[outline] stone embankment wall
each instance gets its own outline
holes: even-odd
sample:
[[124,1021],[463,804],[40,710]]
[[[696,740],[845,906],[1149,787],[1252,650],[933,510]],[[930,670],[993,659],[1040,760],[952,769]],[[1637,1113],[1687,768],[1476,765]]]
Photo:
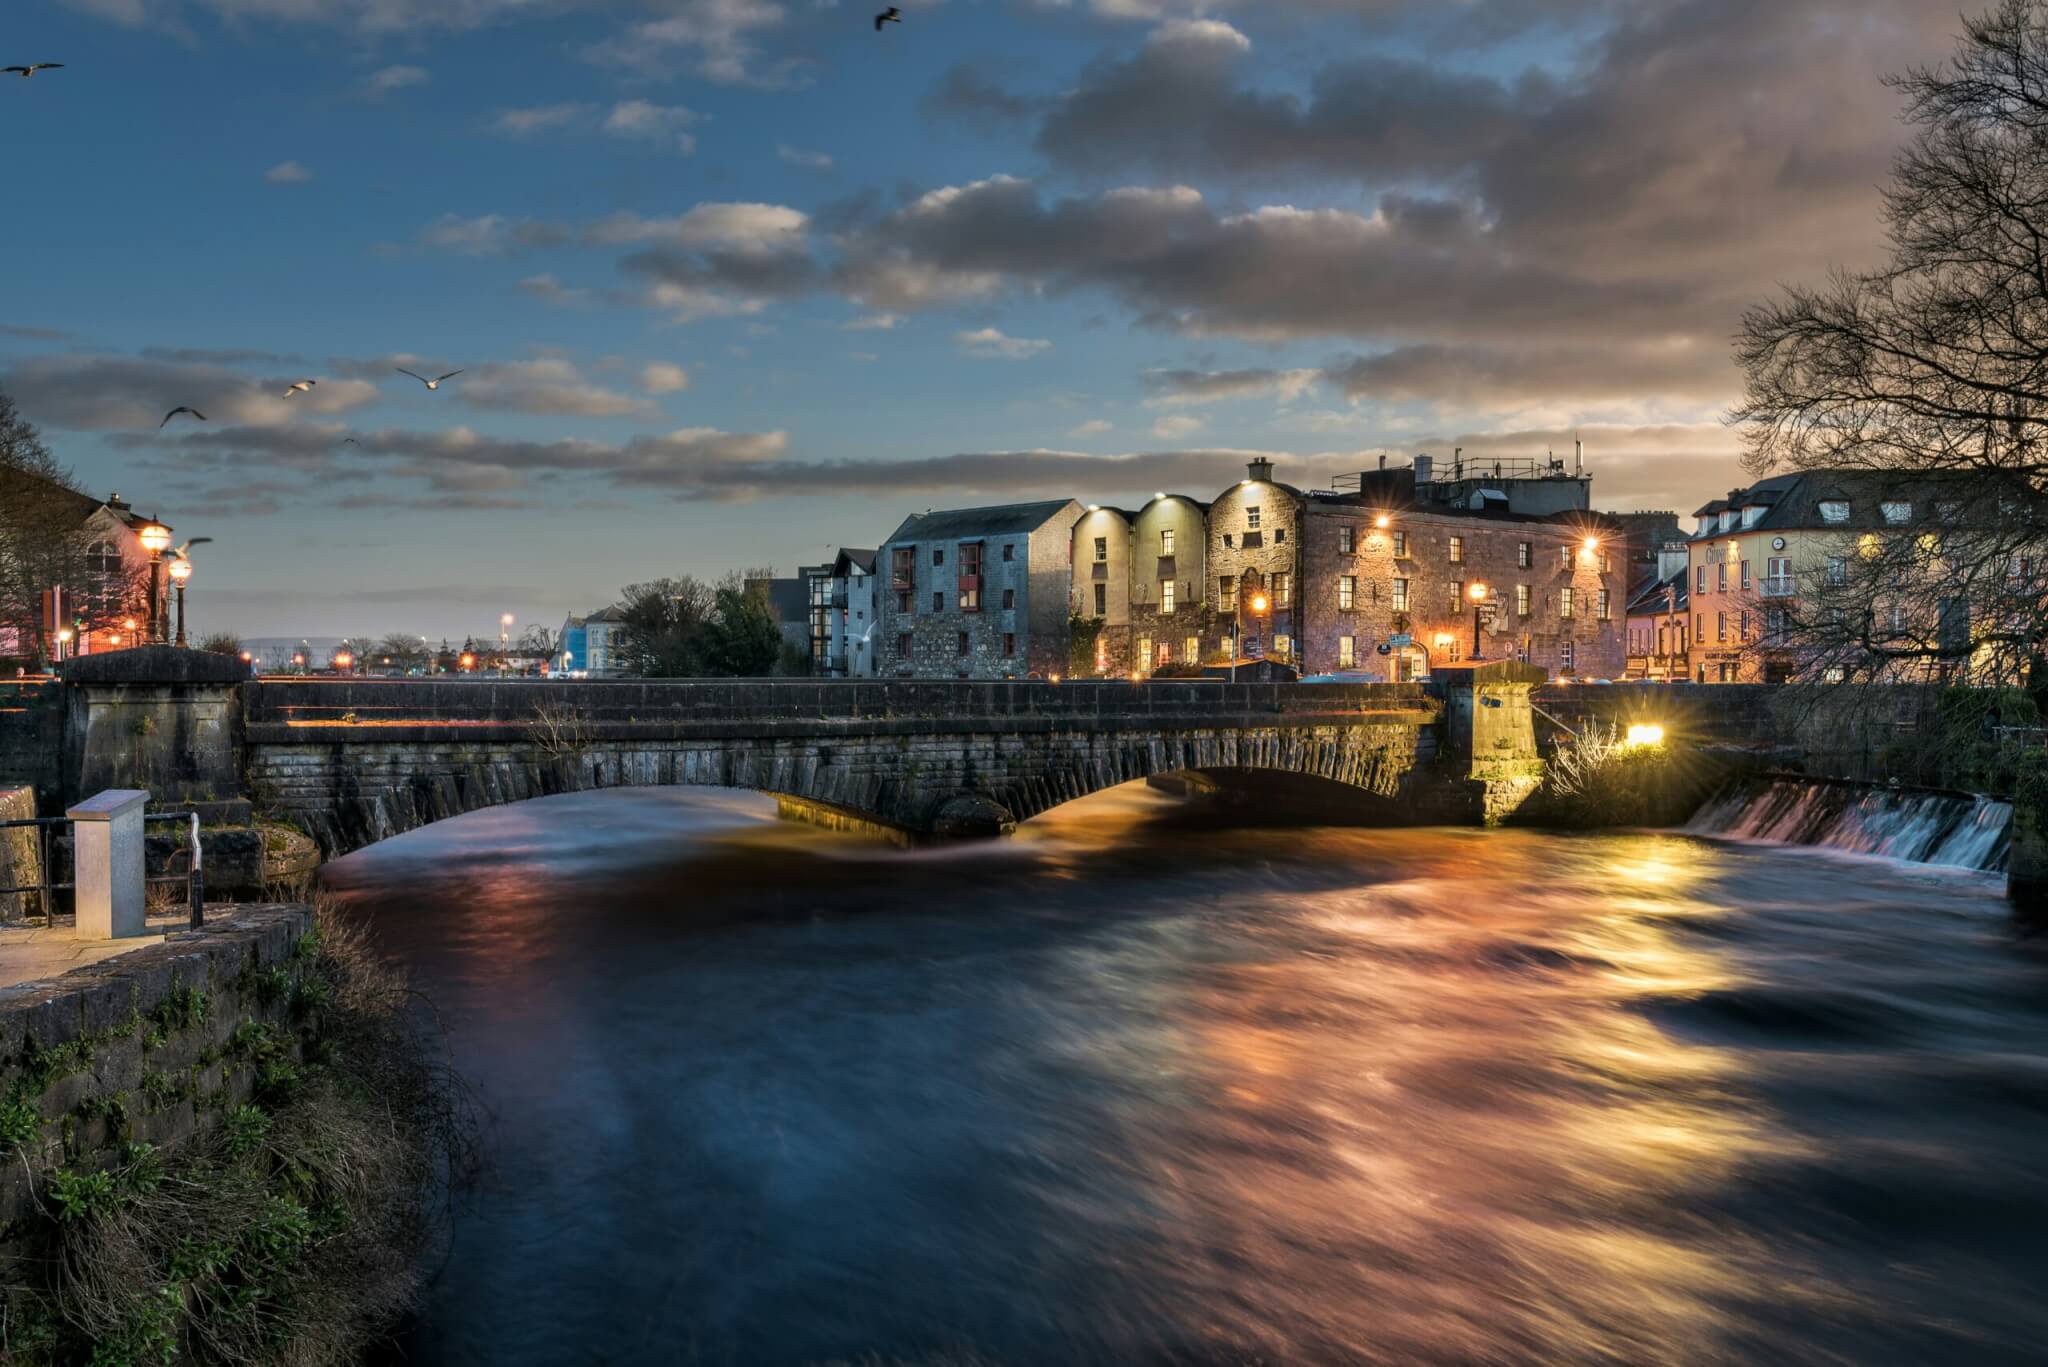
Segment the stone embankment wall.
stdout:
[[53,979],[0,990],[0,1145],[10,1160],[0,1172],[0,1261],[43,1215],[40,1184],[63,1172],[93,1172],[117,1161],[125,1145],[141,1142],[169,1148],[217,1125],[260,1087],[268,1070],[297,1063],[298,1035],[292,1024],[295,973],[311,961],[312,910],[299,905],[250,905],[194,930]]
[[[41,875],[40,843],[33,828],[0,828],[0,887],[20,887],[38,882]],[[37,815],[34,789],[26,784],[0,785],[0,821],[31,819]],[[33,907],[37,893],[0,893],[0,922],[18,919]]]
[[58,684],[46,681],[0,683],[0,787],[26,783],[46,807],[53,808],[61,801],[64,711],[63,688]]

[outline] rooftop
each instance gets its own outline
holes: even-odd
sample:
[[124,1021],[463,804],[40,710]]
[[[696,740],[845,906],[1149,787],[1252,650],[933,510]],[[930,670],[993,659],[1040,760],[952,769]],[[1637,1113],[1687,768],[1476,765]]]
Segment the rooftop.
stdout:
[[949,510],[936,510],[910,516],[893,533],[888,542],[947,540],[992,535],[1028,533],[1038,530],[1069,509],[1080,510],[1076,500],[1066,499]]

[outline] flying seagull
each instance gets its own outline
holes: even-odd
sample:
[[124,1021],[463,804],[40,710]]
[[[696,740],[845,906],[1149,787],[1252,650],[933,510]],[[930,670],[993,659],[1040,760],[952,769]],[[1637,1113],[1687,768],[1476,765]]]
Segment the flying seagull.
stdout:
[[0,68],[0,73],[13,74],[17,73],[26,80],[39,70],[62,68],[63,63],[35,63],[23,66],[11,66],[4,68]]
[[442,383],[465,371],[459,369],[442,375],[434,379],[429,379],[401,367],[396,367],[398,372],[420,381],[430,392],[438,389]]
[[169,411],[160,423],[160,429],[164,426],[174,417],[180,414],[189,414],[201,422],[207,421],[204,414],[193,408],[186,406],[179,406]]
[[309,392],[318,381],[310,379],[301,379],[290,384],[282,397],[288,399],[301,392]]
[[185,558],[190,548],[199,544],[211,543],[214,539],[210,537],[196,537],[176,548],[172,553],[173,558]]
[[360,449],[360,443],[354,437],[348,437],[343,439],[341,444],[346,445],[357,445]]
[[882,31],[884,23],[902,23],[899,7],[890,6],[881,13],[875,16],[874,23],[875,29],[878,33]]

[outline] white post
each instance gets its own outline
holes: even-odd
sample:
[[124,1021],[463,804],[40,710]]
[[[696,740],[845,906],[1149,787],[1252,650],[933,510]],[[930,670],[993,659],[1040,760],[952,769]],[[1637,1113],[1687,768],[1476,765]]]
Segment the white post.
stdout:
[[106,790],[69,809],[66,814],[73,821],[75,933],[79,939],[113,939],[145,933],[145,849],[143,816],[149,795],[145,790]]

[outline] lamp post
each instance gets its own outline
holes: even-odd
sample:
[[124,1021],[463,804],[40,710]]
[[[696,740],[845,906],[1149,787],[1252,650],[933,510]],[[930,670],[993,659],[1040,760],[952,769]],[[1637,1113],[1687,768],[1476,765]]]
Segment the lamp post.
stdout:
[[[1229,680],[1234,683],[1237,659],[1241,652],[1242,624],[1244,600],[1241,594],[1234,603],[1232,651]],[[1250,607],[1255,618],[1262,617],[1267,611],[1270,602],[1264,592],[1255,591],[1251,596]]]
[[185,622],[185,600],[187,583],[193,572],[192,562],[187,557],[179,556],[170,561],[169,572],[176,592],[176,630],[175,645],[181,649],[187,646]]
[[140,544],[150,553],[150,569],[148,611],[148,641],[155,644],[163,635],[162,588],[162,553],[171,543],[171,530],[156,519],[152,518],[143,522],[136,530]]
[[1467,592],[1473,607],[1473,639],[1471,659],[1476,662],[1481,658],[1481,625],[1482,607],[1489,591],[1488,586],[1481,582],[1475,582],[1468,587]]

